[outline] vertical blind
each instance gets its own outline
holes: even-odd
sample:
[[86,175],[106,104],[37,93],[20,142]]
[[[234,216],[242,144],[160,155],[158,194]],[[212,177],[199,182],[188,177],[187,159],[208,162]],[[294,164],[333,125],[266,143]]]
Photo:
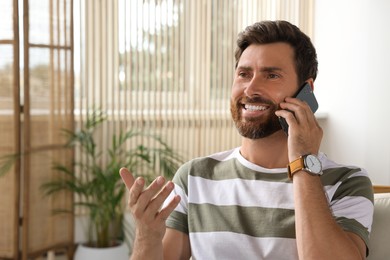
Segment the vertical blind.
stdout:
[[75,25],[79,30],[76,37],[76,117],[78,123],[82,123],[93,108],[101,108],[109,117],[101,134],[100,145],[106,146],[111,132],[124,128],[132,128],[143,131],[152,131],[158,134],[186,159],[192,158],[239,146],[240,138],[234,127],[230,116],[229,101],[234,69],[234,51],[237,34],[248,25],[260,20],[273,19],[285,19],[297,25],[310,36],[313,29],[313,0],[278,0],[196,0],[103,0],[99,1],[87,0],[80,2],[79,8],[80,12]]

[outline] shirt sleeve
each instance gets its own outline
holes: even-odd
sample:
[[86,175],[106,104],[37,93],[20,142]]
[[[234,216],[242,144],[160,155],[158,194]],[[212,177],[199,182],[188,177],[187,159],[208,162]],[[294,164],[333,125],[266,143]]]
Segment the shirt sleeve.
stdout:
[[188,234],[189,234],[188,221],[188,176],[189,162],[180,167],[176,173],[172,181],[175,185],[174,189],[165,201],[164,206],[176,195],[180,195],[181,199],[175,210],[171,213],[166,222],[166,226]]

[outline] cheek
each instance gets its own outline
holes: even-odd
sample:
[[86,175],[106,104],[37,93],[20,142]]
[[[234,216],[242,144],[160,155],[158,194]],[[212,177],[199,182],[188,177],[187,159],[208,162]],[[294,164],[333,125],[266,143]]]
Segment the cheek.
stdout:
[[284,101],[285,101],[286,97],[290,97],[294,96],[296,90],[294,90],[287,87],[289,86],[283,86],[283,87],[277,90],[273,91],[269,94],[271,95],[274,102],[278,104],[279,104]]
[[278,93],[278,94],[273,96],[274,102],[279,105],[280,103],[284,101],[287,96],[284,94]]
[[279,106],[280,103],[283,102],[286,97],[286,94],[279,91],[275,89],[275,90],[268,91],[266,95],[264,97],[273,103]]
[[241,96],[243,92],[242,90],[237,84],[233,83],[231,91],[231,99],[233,100],[237,100],[237,98]]

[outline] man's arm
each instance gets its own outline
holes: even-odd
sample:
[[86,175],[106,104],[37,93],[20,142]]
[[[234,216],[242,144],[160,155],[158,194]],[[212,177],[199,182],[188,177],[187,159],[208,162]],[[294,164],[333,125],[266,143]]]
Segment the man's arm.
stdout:
[[319,176],[312,176],[307,173],[302,171],[295,174],[293,179],[294,191],[295,212],[296,224],[296,234],[299,259],[365,259],[366,253],[366,246],[363,240],[357,235],[353,233],[344,231],[336,222],[332,216]]
[[120,171],[122,179],[129,191],[129,197],[128,204],[136,223],[136,235],[131,259],[135,260],[138,259],[164,259],[165,252],[169,252],[169,259],[185,259],[182,257],[188,255],[189,243],[188,236],[174,232],[171,230],[166,230],[165,221],[178,204],[180,200],[180,196],[174,196],[172,200],[168,203],[166,207],[161,208],[165,200],[174,188],[174,184],[170,182],[165,183],[164,177],[157,177],[145,190],[144,187],[145,182],[143,178],[138,178],[135,180],[131,173],[123,167]]
[[[299,258],[304,259],[365,259],[366,246],[362,239],[356,235],[345,231],[338,225],[333,217],[319,176],[313,176],[304,171],[301,171],[294,174],[293,180],[297,245]],[[323,132],[310,108],[306,103],[294,98],[287,98],[280,105],[283,110],[276,111],[276,115],[284,117],[289,125],[288,146],[288,159],[291,162],[306,154],[318,154]]]
[[163,239],[164,260],[165,259],[174,260],[188,260],[191,256],[189,237],[187,234],[177,230],[169,228],[167,228],[166,233]]
[[188,235],[182,232],[178,231],[174,229],[167,228],[166,232],[162,241],[155,241],[158,243],[153,244],[152,240],[148,241],[143,241],[136,238],[134,245],[134,250],[131,257],[132,260],[139,259],[158,259],[181,260],[186,260],[190,259],[191,255],[189,239]]

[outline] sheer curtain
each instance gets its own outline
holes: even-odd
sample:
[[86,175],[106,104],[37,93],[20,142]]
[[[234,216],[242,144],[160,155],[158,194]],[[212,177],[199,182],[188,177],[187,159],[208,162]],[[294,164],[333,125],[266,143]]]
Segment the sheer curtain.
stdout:
[[235,147],[241,142],[231,121],[229,107],[229,99],[234,69],[234,52],[236,36],[246,26],[256,21],[268,19],[285,19],[297,25],[309,35],[312,35],[313,13],[313,1],[285,0],[243,0],[239,1],[211,0],[103,0],[99,1],[88,0],[80,2],[76,28],[80,29],[76,38],[76,117],[79,123],[84,120],[90,109],[98,107],[103,109],[110,117],[101,136],[101,145],[106,146],[111,132],[123,128],[132,128],[157,133],[187,159]]

